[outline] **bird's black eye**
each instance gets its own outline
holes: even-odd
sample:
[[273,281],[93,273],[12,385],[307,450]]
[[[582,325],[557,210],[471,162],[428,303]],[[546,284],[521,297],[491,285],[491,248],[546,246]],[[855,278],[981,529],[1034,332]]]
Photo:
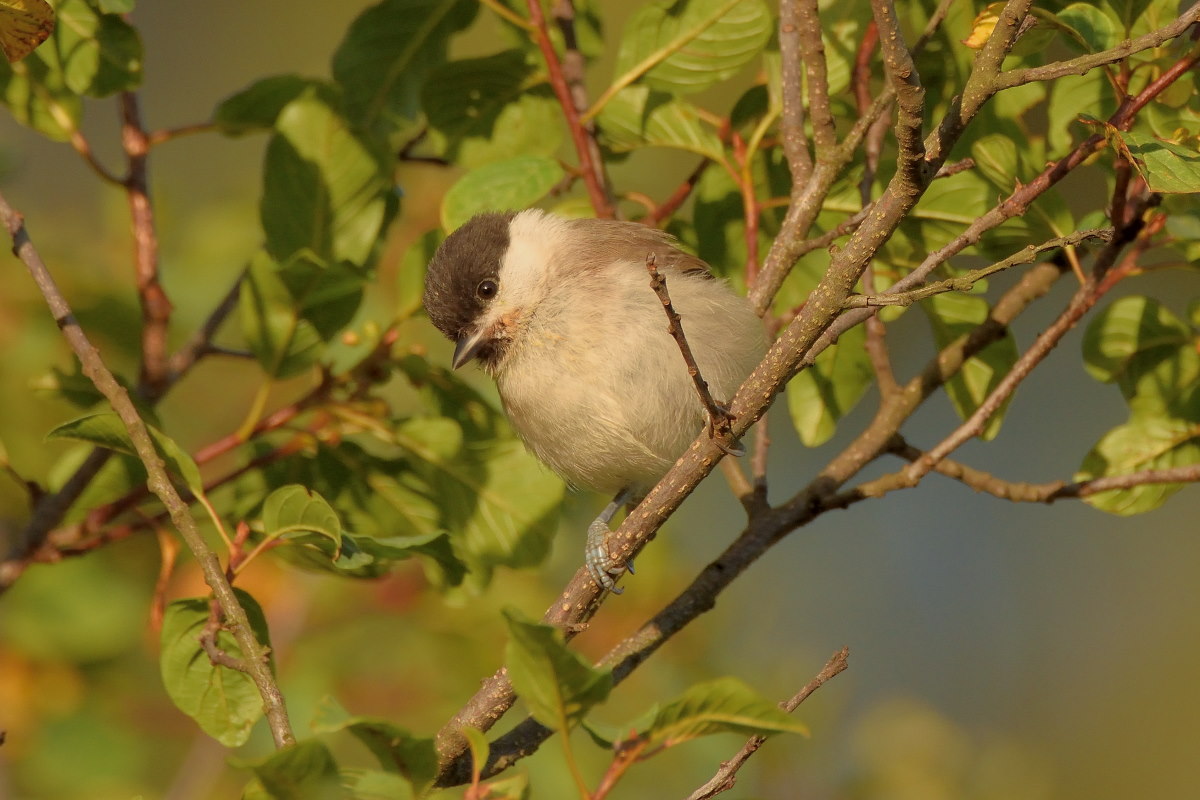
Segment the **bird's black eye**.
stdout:
[[484,300],[490,300],[498,293],[498,285],[495,280],[485,279],[478,284],[476,292],[478,297]]

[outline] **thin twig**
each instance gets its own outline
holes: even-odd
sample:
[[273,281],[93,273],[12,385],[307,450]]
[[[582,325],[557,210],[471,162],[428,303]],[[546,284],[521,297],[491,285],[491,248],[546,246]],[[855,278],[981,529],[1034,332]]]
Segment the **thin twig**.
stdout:
[[[974,490],[1013,502],[1050,504],[1062,499],[1086,498],[1103,492],[1128,489],[1148,485],[1200,482],[1200,464],[1160,469],[1152,469],[1079,481],[1055,481],[1038,484],[1006,480],[948,458],[943,458],[933,468],[937,473],[958,481]],[[894,445],[888,447],[890,452],[910,462],[916,462],[927,454],[897,435]],[[858,488],[865,496],[877,497],[894,488],[903,488],[899,481],[887,480],[889,476],[884,477]]]
[[[996,386],[965,421],[941,442],[904,471],[904,480],[915,486],[936,464],[968,440],[979,434],[990,419],[1012,395],[1018,386],[1104,294],[1135,269],[1138,258],[1150,244],[1150,239],[1166,220],[1161,215],[1154,223],[1144,226],[1139,218],[1122,229],[1099,255],[1092,273],[1071,299],[1066,308],[1017,360]],[[1131,238],[1135,242],[1118,267],[1108,271],[1108,266]]]
[[0,213],[14,244],[14,251],[27,267],[64,335],[79,359],[84,373],[106,398],[125,426],[137,455],[147,470],[149,486],[167,509],[176,528],[200,565],[205,578],[229,621],[231,630],[245,657],[253,680],[263,700],[264,709],[277,747],[284,747],[295,742],[282,696],[267,662],[265,648],[256,640],[245,612],[225,577],[218,560],[200,533],[195,519],[173,485],[146,426],[127,393],[104,364],[100,354],[84,333],[25,230],[21,215],[11,208],[4,197],[0,194]]
[[708,416],[709,435],[723,452],[734,455],[742,455],[731,435],[733,417],[726,407],[714,400],[708,386],[701,373],[684,333],[680,316],[673,307],[664,276],[657,270],[655,254],[651,253],[646,256],[646,267],[650,277],[650,285],[662,304],[668,321],[668,332],[676,341],[698,396]]
[[654,227],[660,227],[664,221],[668,220],[683,204],[694,190],[703,174],[713,162],[707,158],[700,161],[696,167],[672,193],[668,198],[654,208],[644,222]]
[[1111,228],[1079,231],[1066,236],[1056,237],[1036,245],[1029,245],[1009,257],[985,267],[970,271],[961,276],[928,284],[922,287],[904,292],[872,295],[851,295],[844,304],[846,309],[889,305],[906,306],[935,295],[953,291],[968,292],[977,282],[1016,265],[1034,263],[1043,252],[1074,246],[1090,239],[1111,242],[1114,234]]
[[[750,517],[743,532],[678,595],[637,631],[613,648],[599,663],[612,668],[615,681],[619,683],[679,631],[713,606],[721,593],[756,560],[790,532],[829,510],[848,507],[856,498],[833,494],[848,480],[885,450],[901,424],[972,356],[1002,336],[1010,322],[1048,291],[1062,273],[1055,265],[1042,264],[1029,271],[996,303],[990,319],[943,349],[924,371],[888,400],[869,427],[828,464],[820,476],[780,508],[766,508]],[[438,785],[452,785],[469,780],[469,759],[458,758],[467,746],[456,731],[466,725],[488,730],[516,700],[503,668],[484,680],[482,687],[438,733],[438,748],[442,758]],[[598,607],[599,592],[585,569],[580,569],[542,620],[563,629],[567,639],[573,638]],[[530,717],[494,741],[485,774],[494,775],[536,750],[553,732]],[[651,492],[676,492],[680,484],[666,483]],[[634,514],[646,514],[645,501]]]
[[1200,19],[1200,2],[1194,4],[1166,26],[1120,44],[1107,50],[1041,66],[1017,69],[1002,73],[995,79],[996,89],[1001,90],[1039,81],[1047,81],[1071,75],[1083,75],[1093,69],[1127,59],[1131,55],[1156,47],[1181,35]]
[[121,94],[122,127],[121,136],[130,171],[123,182],[128,196],[135,247],[135,274],[143,321],[141,337],[142,362],[139,386],[143,395],[148,396],[163,392],[168,378],[167,334],[172,307],[159,279],[158,244],[153,207],[150,200],[147,172],[147,160],[150,144],[141,122],[137,96],[130,91]]
[[[585,58],[579,47],[575,24],[576,12],[572,0],[555,0],[552,12],[564,42],[564,51],[562,59],[562,72],[569,88],[573,106],[577,115],[581,115],[587,110],[589,103],[586,85]],[[584,133],[592,167],[596,172],[596,178],[604,192],[608,207],[615,210],[616,202],[597,138],[597,130],[594,118],[580,121]]]
[[836,144],[836,129],[830,104],[827,66],[817,0],[797,0],[796,20],[799,36],[799,41],[807,82],[808,108],[812,126],[815,156],[817,161],[827,161]]
[[551,85],[560,105],[580,163],[580,172],[596,215],[601,218],[613,218],[615,213],[606,184],[602,161],[593,159],[594,140],[585,129],[560,61],[549,36],[540,0],[527,0],[533,27],[532,33],[547,65]]
[[[739,752],[729,760],[721,763],[720,767],[714,776],[690,795],[687,800],[707,800],[733,788],[736,782],[737,773],[745,763],[767,741],[765,736],[751,736]],[[791,713],[814,692],[848,667],[849,648],[844,647],[832,655],[820,672],[792,697],[780,703],[780,707]]]

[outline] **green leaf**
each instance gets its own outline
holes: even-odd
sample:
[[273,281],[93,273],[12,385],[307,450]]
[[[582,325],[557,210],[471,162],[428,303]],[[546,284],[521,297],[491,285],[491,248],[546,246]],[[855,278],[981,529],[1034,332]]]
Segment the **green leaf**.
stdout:
[[434,70],[422,90],[422,106],[430,127],[442,134],[448,142],[447,157],[463,166],[474,167],[521,155],[553,156],[562,142],[561,112],[544,79],[520,50],[508,50],[488,57],[453,61]]
[[467,740],[468,748],[471,755],[473,772],[482,773],[486,766],[490,752],[490,745],[484,733],[476,727],[469,726],[458,729],[458,733]]
[[1005,192],[1013,191],[1020,176],[1019,167],[1020,161],[1017,145],[1010,136],[999,133],[990,133],[979,138],[971,147],[971,155],[980,173],[995,186]]
[[1048,118],[1047,139],[1048,151],[1052,153],[1064,153],[1068,151],[1077,137],[1070,131],[1073,126],[1078,137],[1087,137],[1096,131],[1076,124],[1081,114],[1094,114],[1097,109],[1116,108],[1113,86],[1105,77],[1104,70],[1097,69],[1081,76],[1066,76],[1051,83],[1049,102],[1046,107]]
[[329,540],[335,545],[335,555],[340,552],[342,541],[341,523],[336,513],[319,494],[299,485],[290,485],[279,488],[270,494],[263,505],[263,523],[265,536],[269,540],[281,537],[293,538],[300,533],[312,533]]
[[1114,301],[1092,319],[1085,332],[1083,343],[1083,354],[1086,370],[1098,381],[1109,383],[1127,378],[1130,385],[1136,384],[1138,378],[1163,358],[1173,355],[1175,351],[1192,343],[1194,337],[1190,328],[1156,300],[1143,296],[1130,296]]
[[311,324],[323,341],[329,342],[351,322],[358,310],[362,300],[366,274],[346,263],[328,265],[304,253],[298,253],[278,268],[278,275],[292,297],[299,316]]
[[618,92],[605,107],[599,117],[603,144],[614,152],[627,152],[645,146],[659,146],[688,151],[719,161],[724,158],[724,148],[715,132],[702,123],[695,107],[688,103],[644,86],[633,86]]
[[[124,424],[116,414],[111,411],[83,416],[57,426],[47,434],[47,439],[71,439],[86,442],[118,452],[138,457]],[[154,426],[145,423],[148,429],[156,449],[170,472],[181,478],[190,490],[199,496],[203,496],[203,482],[196,462],[172,440]]]
[[420,311],[423,306],[423,297],[426,269],[442,239],[437,230],[427,233],[417,238],[405,253],[397,271],[397,318],[407,319]]
[[415,736],[406,730],[384,720],[358,716],[350,716],[331,698],[325,698],[322,702],[313,728],[315,733],[349,732],[371,751],[383,769],[394,774],[402,775],[416,794],[420,794],[430,787],[437,771],[437,753],[432,738]]
[[859,325],[842,334],[837,343],[831,346],[818,356],[814,365],[796,376],[787,386],[787,400],[790,416],[802,442],[809,447],[819,446],[833,436],[838,421],[852,410],[874,380],[869,358],[865,349],[865,326]]
[[117,14],[99,14],[85,0],[63,0],[56,8],[56,28],[49,47],[38,51],[49,59],[62,59],[58,65],[64,75],[66,86],[76,93],[100,98],[122,91],[132,91],[140,86],[142,77],[142,46],[137,32]]
[[259,762],[247,764],[254,772],[265,795],[274,800],[347,800],[352,796],[343,788],[336,763],[333,756],[325,745],[315,740],[305,740],[279,750]]
[[[1178,419],[1160,416],[1133,416],[1130,421],[1109,431],[1086,456],[1075,479],[1086,480],[1098,477],[1120,475],[1152,469],[1163,469],[1200,463],[1200,391],[1193,391],[1191,419]],[[1158,508],[1184,484],[1147,484],[1128,489],[1103,492],[1085,498],[1085,502],[1103,511],[1123,516],[1141,513]]]
[[531,206],[547,194],[561,181],[565,174],[558,161],[547,157],[527,155],[485,165],[467,173],[450,188],[442,201],[441,218],[442,228],[448,232],[456,229],[477,213],[488,211],[518,210]]
[[1053,15],[1053,22],[1068,33],[1067,40],[1084,52],[1099,52],[1116,46],[1120,38],[1113,20],[1099,8],[1089,3],[1072,3]]
[[355,768],[341,769],[341,783],[355,800],[412,800],[417,797],[409,783],[400,776],[393,773]]
[[285,74],[261,79],[247,88],[224,99],[214,111],[213,121],[224,134],[235,136],[274,128],[281,111],[291,102],[307,92],[319,90],[320,85],[317,81],[294,74]]
[[266,254],[260,252],[252,261],[241,284],[239,306],[243,334],[251,350],[268,376],[277,379],[297,374],[311,367],[320,357],[323,351],[321,336],[311,323],[302,318],[296,302],[280,275],[276,266]]
[[[213,664],[199,644],[199,638],[210,618],[210,601],[206,598],[191,598],[174,601],[166,607],[161,635],[160,669],[166,691],[178,708],[196,721],[205,732],[228,747],[236,747],[248,741],[253,724],[262,716],[262,702],[258,691],[250,677],[242,672]],[[239,589],[234,590],[249,619],[254,635],[261,645],[270,646],[269,635],[262,610],[250,595]],[[234,658],[243,658],[243,653],[230,632],[222,628],[216,636],[216,646]]]
[[1152,191],[1164,193],[1200,193],[1200,152],[1147,135],[1133,132],[1116,131],[1132,156],[1136,167]]
[[527,800],[531,796],[528,776],[523,774],[517,774],[489,782],[486,785],[488,800]]
[[612,687],[611,671],[595,669],[564,643],[561,632],[550,626],[531,622],[514,609],[504,609],[510,636],[506,651],[506,664],[513,687],[539,722],[561,732],[570,727],[594,705],[606,699]]
[[270,138],[265,159],[263,195],[260,212],[268,252],[282,263],[300,251],[308,251],[324,262],[335,263],[345,261],[363,266],[374,249],[389,214],[391,185],[389,159],[374,145],[352,129],[328,91],[308,91],[286,105],[278,115],[275,135]]
[[776,705],[763,698],[737,678],[725,677],[713,681],[694,685],[678,698],[655,711],[647,724],[639,727],[639,733],[652,743],[670,746],[698,737],[727,732],[737,733],[743,736],[791,732],[808,735],[806,727]]
[[617,59],[616,74],[623,76],[653,58],[656,63],[641,79],[652,88],[672,93],[697,92],[730,77],[761,53],[773,29],[772,15],[766,5],[758,0],[660,0],[643,7],[631,17],[624,31]]
[[41,53],[51,45],[47,43],[19,63],[9,64],[6,59],[0,59],[0,97],[16,121],[55,141],[68,141],[72,131],[79,129],[82,115],[82,101],[78,94],[67,87],[56,56],[47,55],[53,64],[48,64]]
[[134,0],[98,0],[97,4],[101,11],[105,13],[116,14],[124,14],[133,11],[135,4]]
[[333,58],[333,76],[344,92],[347,112],[357,125],[369,130],[378,126],[395,127],[415,118],[419,110],[419,92],[430,71],[444,61],[449,37],[470,25],[479,5],[471,0],[384,0],[367,9],[353,22]]
[[[1019,355],[1015,341],[1007,331],[1005,336],[989,345],[965,363],[961,371],[946,383],[947,393],[959,416],[964,419],[970,416],[996,387],[1013,366]],[[961,336],[965,336],[988,317],[990,310],[986,300],[980,297],[956,293],[948,293],[933,296],[920,304],[930,321],[938,348],[943,349]],[[998,434],[1008,404],[1007,400],[989,419],[981,435],[983,440],[990,440]]]
[[561,481],[529,455],[520,443],[512,439],[474,441],[465,446],[460,426],[449,418],[416,418],[397,425],[394,435],[396,443],[411,454],[413,471],[425,480],[439,514],[441,529],[449,531],[460,553],[484,579],[492,567],[499,565],[516,567],[536,565],[545,557],[557,528],[564,487]]

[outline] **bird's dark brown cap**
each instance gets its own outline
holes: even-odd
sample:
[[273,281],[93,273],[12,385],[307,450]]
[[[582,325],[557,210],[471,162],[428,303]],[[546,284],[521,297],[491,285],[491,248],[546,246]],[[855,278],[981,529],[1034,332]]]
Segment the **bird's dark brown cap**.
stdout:
[[425,281],[424,304],[431,321],[449,339],[458,340],[472,325],[484,310],[485,300],[476,292],[481,282],[488,279],[497,281],[501,263],[510,245],[510,224],[517,211],[477,214],[447,237],[435,253],[428,267]]

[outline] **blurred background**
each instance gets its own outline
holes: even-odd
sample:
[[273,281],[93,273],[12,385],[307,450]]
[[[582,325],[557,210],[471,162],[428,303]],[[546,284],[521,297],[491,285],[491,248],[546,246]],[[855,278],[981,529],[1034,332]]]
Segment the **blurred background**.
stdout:
[[[697,680],[734,673],[769,698],[790,697],[843,645],[850,646],[850,668],[801,706],[813,737],[774,739],[749,763],[730,798],[1109,798],[1193,796],[1200,777],[1200,589],[1200,490],[1190,486],[1156,512],[1121,520],[1071,500],[1043,507],[1005,503],[934,475],[920,487],[825,516],[785,540],[700,619],[630,678],[596,716],[618,725]],[[159,546],[149,535],[123,540],[82,558],[31,568],[0,601],[0,798],[224,798],[238,795],[247,773],[226,766],[227,753],[170,704],[158,679],[157,644],[147,625]],[[501,664],[504,604],[538,616],[578,564],[586,522],[603,500],[573,494],[550,564],[536,571],[501,571],[484,596],[437,596],[414,565],[376,582],[344,581],[259,562],[245,583],[266,608],[284,688],[298,733],[304,733],[324,695],[352,710],[430,734]],[[131,19],[142,33],[147,58],[141,110],[150,129],[205,121],[218,101],[266,74],[324,75],[344,29],[367,3],[215,0],[204,4],[140,4]],[[0,182],[74,306],[113,366],[128,371],[135,366],[139,313],[132,284],[128,215],[123,193],[99,182],[73,150],[43,139],[0,117]],[[166,287],[176,306],[174,334],[181,341],[228,287],[259,240],[257,206],[263,138],[228,139],[204,133],[155,150],[150,164]],[[1126,417],[1119,392],[1084,375],[1076,330],[1016,396],[998,440],[964,447],[958,458],[1009,480],[1068,480],[1099,435]],[[71,445],[43,440],[45,432],[76,412],[35,389],[52,367],[71,372],[73,361],[20,263],[8,257],[0,277],[0,439],[23,474],[43,477]],[[625,595],[612,598],[578,646],[596,658],[675,596],[740,528],[741,510],[718,475],[704,485],[642,556]],[[187,447],[199,446],[235,428],[258,384],[254,365],[220,362],[198,368],[161,406],[165,428]],[[728,735],[689,743],[631,770],[617,797],[684,797],[742,744]],[[390,250],[361,319],[387,319],[399,256],[416,236],[436,225],[436,197],[456,176],[428,165],[400,175],[406,198]],[[831,443],[811,452],[800,446],[782,408],[771,416],[773,500],[788,497],[869,418],[875,398],[869,395]],[[931,355],[925,321],[909,313],[889,337],[901,377],[910,376]],[[692,167],[690,158],[640,153],[612,170],[616,183],[633,174],[672,186]],[[1198,293],[1195,276],[1176,272],[1141,278],[1126,289],[1158,296],[1180,315]],[[84,125],[101,159],[117,168],[117,114],[112,101],[88,105]],[[535,771],[534,797],[572,796],[558,749],[550,746],[518,769]],[[910,442],[929,447],[957,423],[943,397],[928,404],[907,429]],[[1066,301],[1066,281],[1014,327],[1023,347]],[[456,44],[455,56],[493,53],[498,25],[486,12]],[[0,479],[0,526],[20,527],[27,509],[21,490]],[[198,573],[189,563],[177,573],[170,597],[202,594]],[[580,738],[588,774],[598,777],[608,758]],[[405,332],[440,353],[446,346],[419,320]],[[634,3],[618,2],[605,12],[613,40]],[[261,725],[244,756],[267,753],[270,741]],[[365,764],[366,752],[339,740],[334,747]],[[611,54],[594,67],[599,81],[611,74]]]

